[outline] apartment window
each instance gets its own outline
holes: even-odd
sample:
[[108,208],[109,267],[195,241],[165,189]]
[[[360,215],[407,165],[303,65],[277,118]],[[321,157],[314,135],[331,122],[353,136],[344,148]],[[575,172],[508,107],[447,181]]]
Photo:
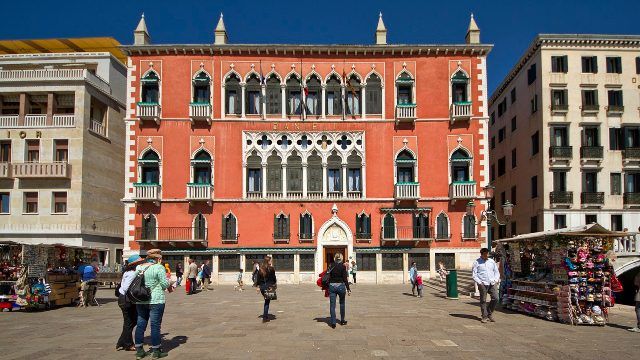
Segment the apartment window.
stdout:
[[568,71],[568,59],[566,55],[562,56],[552,56],[551,58],[552,72],[557,73],[567,73]]
[[492,112],[490,115],[490,125],[493,125],[495,122],[495,112]]
[[531,183],[531,198],[537,198],[538,196],[538,187],[537,176],[533,176],[530,181]]
[[505,204],[506,198],[506,192],[504,191],[502,191],[500,195],[500,204],[503,205]]
[[614,231],[622,231],[623,229],[622,215],[620,214],[612,214],[611,217],[611,230]]
[[551,146],[562,147],[567,147],[569,142],[568,137],[568,131],[567,127],[563,126],[559,126],[555,127],[552,127],[551,130]]
[[350,78],[347,78],[345,86],[346,100],[345,102],[346,106],[345,110],[346,114],[351,115],[356,115],[360,114],[361,97],[361,82],[354,73]]
[[237,75],[232,73],[227,78],[225,81],[225,102],[226,114],[230,114],[241,115],[241,88],[240,84],[241,80]]
[[356,253],[356,260],[358,268],[357,271],[377,271],[376,260],[376,254],[366,253]]
[[511,200],[510,200],[513,205],[516,205],[517,203],[517,190],[516,186],[512,186],[510,192],[511,192],[510,195]]
[[622,107],[623,105],[623,97],[622,90],[609,90],[608,93],[608,103],[609,107]]
[[585,224],[588,224],[597,223],[597,214],[585,214]]
[[506,161],[505,157],[503,157],[498,160],[498,176],[501,176],[505,174],[506,168]]
[[610,188],[611,195],[621,195],[621,174],[619,173],[611,173],[610,176],[610,184],[611,190]]
[[566,215],[560,215],[556,214],[555,216],[554,214],[554,229],[562,229],[566,228]]
[[371,239],[371,216],[364,213],[360,214],[356,215],[356,239]]
[[502,225],[501,223],[498,228],[498,238],[501,239],[506,238],[506,224]]
[[506,137],[506,127],[501,127],[503,128],[499,129],[498,140],[500,144]]
[[598,72],[597,61],[597,57],[595,56],[583,56],[582,59],[582,73],[592,73],[594,74]]
[[494,149],[496,145],[496,140],[494,135],[491,139],[491,149]]
[[67,213],[67,193],[65,192],[53,192],[53,207],[52,212],[56,214],[62,214]]
[[588,172],[583,172],[583,192],[592,193],[598,192],[597,187],[597,172],[590,171]]
[[68,162],[68,140],[64,139],[62,140],[54,140],[55,161],[58,162]]
[[614,73],[621,74],[622,72],[621,57],[606,57],[607,74],[608,73]]
[[27,154],[26,158],[27,162],[39,162],[39,155],[40,141],[37,139],[32,139],[30,140],[26,140],[26,148]]
[[306,82],[307,88],[305,98],[306,110],[308,114],[313,115],[321,115],[321,98],[322,88],[320,79],[315,75],[311,75]]
[[366,81],[366,114],[382,114],[382,90],[381,79],[375,74],[371,74]]
[[160,79],[157,73],[153,71],[149,71],[141,80],[141,91],[141,98],[142,102],[147,103],[157,104],[159,101],[159,83]]
[[491,164],[490,169],[490,175],[491,181],[494,181],[495,179],[495,164]]
[[635,60],[636,70],[636,74],[640,74],[640,56],[638,57],[636,57]]
[[636,172],[632,173],[627,173],[625,176],[625,192],[630,193],[640,193],[640,173]]
[[567,98],[567,90],[565,89],[553,89],[552,91],[551,89],[552,101],[552,108],[555,107],[564,107],[568,105]]
[[326,106],[325,110],[327,115],[342,115],[342,97],[341,80],[334,73],[329,79],[326,84]]
[[512,236],[512,237],[517,235],[517,228],[515,220],[510,223],[511,227],[511,231],[510,236]]
[[532,64],[527,71],[528,85],[531,85],[536,79],[537,74],[536,69],[536,64]]
[[539,133],[537,130],[531,137],[531,150],[532,156],[537,154],[539,151]]
[[565,192],[566,190],[566,176],[567,172],[565,171],[554,171],[553,174],[553,191],[556,192]]
[[507,108],[507,101],[506,96],[498,105],[498,117],[500,117],[506,112]]
[[0,141],[0,162],[11,162],[11,142],[12,141],[9,140],[5,141]]
[[583,131],[582,141],[582,145],[584,146],[591,147],[595,147],[600,146],[600,144],[599,127],[595,126],[591,126],[589,127],[585,127]]
[[206,72],[200,71],[194,78],[192,81],[193,87],[193,103],[202,104],[210,104],[210,93],[211,95],[210,86],[211,82],[209,77]]
[[512,169],[516,167],[517,165],[517,151],[515,147],[511,152],[511,167]]
[[37,214],[38,212],[38,193],[36,192],[25,192],[24,195],[24,213],[29,214]]
[[10,194],[8,193],[0,193],[0,213],[3,214],[9,214],[10,212]]
[[511,132],[515,131],[517,128],[517,120],[515,116],[511,119]]
[[513,88],[510,93],[511,103],[511,104],[515,103],[516,99],[516,88]]
[[281,82],[279,78],[273,73],[266,81],[265,91],[266,93],[266,108],[267,114],[281,114],[281,103],[282,99],[281,92]]
[[538,217],[536,216],[534,216],[530,218],[530,232],[537,232],[538,230]]
[[222,217],[221,232],[221,236],[222,240],[237,240],[237,219],[230,211],[227,215]]
[[624,138],[624,142],[623,144],[624,148],[636,148],[640,147],[640,127],[624,127],[623,132]]
[[260,80],[257,75],[253,74],[249,78],[246,82],[245,89],[245,113],[254,115],[262,113],[261,108],[262,104],[261,97],[261,85]]
[[531,114],[534,114],[538,109],[538,97],[536,93],[532,98],[531,101]]
[[583,110],[589,110],[590,108],[597,107],[598,105],[598,91],[594,89],[589,89],[591,90],[582,90],[582,104]]
[[250,192],[260,192],[261,190],[261,186],[262,182],[261,177],[261,169],[259,168],[257,169],[247,169],[248,174],[247,183],[247,191]]
[[622,128],[609,128],[609,136],[610,150],[623,150],[624,148],[624,132]]
[[281,214],[274,217],[274,239],[289,239],[290,233],[290,225],[289,218],[286,214]]

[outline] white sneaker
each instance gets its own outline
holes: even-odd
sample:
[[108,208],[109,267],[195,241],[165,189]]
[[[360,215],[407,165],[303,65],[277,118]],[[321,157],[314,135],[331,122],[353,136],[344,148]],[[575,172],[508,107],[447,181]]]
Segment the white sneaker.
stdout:
[[634,327],[636,328],[632,328],[628,329],[628,331],[635,332],[636,332],[640,333],[640,328],[638,327]]

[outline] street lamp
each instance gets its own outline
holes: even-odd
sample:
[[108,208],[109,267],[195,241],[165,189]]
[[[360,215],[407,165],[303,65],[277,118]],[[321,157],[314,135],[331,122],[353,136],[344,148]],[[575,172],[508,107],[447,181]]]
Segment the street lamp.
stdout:
[[[505,221],[501,221],[494,210],[483,210],[480,215],[480,221],[476,224],[480,224],[483,219],[487,219],[487,244],[490,251],[492,247],[491,230],[491,223],[494,221],[500,225],[506,225],[510,220],[514,206],[508,199],[502,206]],[[488,185],[482,188],[488,204],[488,208],[491,208],[490,204],[493,197],[495,187]],[[471,199],[466,206],[466,215],[474,216],[475,204]]]

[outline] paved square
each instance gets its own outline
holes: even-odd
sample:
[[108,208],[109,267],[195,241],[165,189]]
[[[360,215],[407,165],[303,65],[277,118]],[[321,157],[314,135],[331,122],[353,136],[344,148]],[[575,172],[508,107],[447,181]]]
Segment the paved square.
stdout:
[[[408,359],[638,359],[640,352],[640,335],[625,330],[635,321],[633,309],[627,306],[615,306],[610,316],[610,327],[574,327],[514,313],[497,313],[497,323],[483,325],[479,321],[479,308],[474,300],[466,298],[457,301],[447,300],[437,291],[429,289],[422,300],[406,294],[409,286],[393,285],[354,285],[352,296],[347,298],[347,326],[331,329],[326,323],[328,316],[328,300],[313,285],[289,285],[278,288],[279,300],[272,302],[271,313],[277,318],[266,324],[261,324],[262,299],[251,289],[242,293],[236,292],[229,286],[219,286],[213,291],[186,297],[182,288],[169,296],[163,322],[164,348],[170,352],[169,359],[360,359],[375,358]],[[115,352],[115,344],[122,326],[121,314],[111,290],[102,290],[98,293],[104,306],[85,309],[63,308],[45,312],[29,313],[17,312],[0,314],[0,326],[3,330],[0,346],[3,359],[134,359],[133,352]]]

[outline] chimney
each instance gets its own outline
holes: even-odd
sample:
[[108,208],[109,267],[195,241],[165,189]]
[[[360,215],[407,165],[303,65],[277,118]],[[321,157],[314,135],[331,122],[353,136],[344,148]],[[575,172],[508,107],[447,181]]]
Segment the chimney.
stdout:
[[479,44],[480,42],[480,30],[477,24],[474,19],[473,12],[471,15],[469,26],[466,34],[466,38],[465,39],[467,44]]
[[216,45],[223,45],[228,43],[228,39],[226,30],[223,19],[223,15],[221,12],[219,20],[214,32],[215,36],[214,43]]
[[145,21],[144,12],[141,17],[141,19],[138,25],[134,31],[134,45],[146,45],[150,44],[150,38]]
[[384,24],[382,17],[382,13],[380,11],[379,16],[379,20],[377,25],[376,34],[376,45],[386,45],[387,43],[387,30]]

